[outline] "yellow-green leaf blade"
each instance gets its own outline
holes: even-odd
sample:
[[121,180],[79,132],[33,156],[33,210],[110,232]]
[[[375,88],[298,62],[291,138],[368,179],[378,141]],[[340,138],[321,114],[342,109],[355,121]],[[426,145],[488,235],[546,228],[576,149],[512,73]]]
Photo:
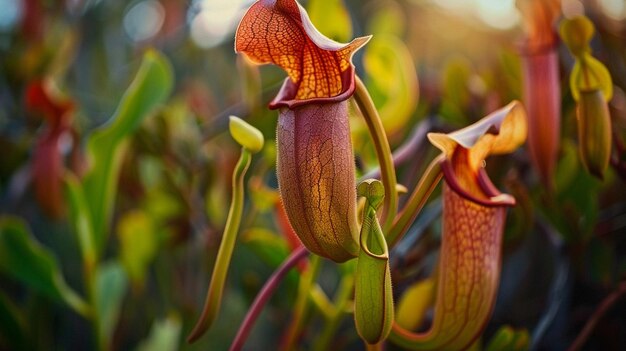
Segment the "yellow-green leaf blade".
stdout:
[[62,276],[58,261],[49,250],[39,244],[29,232],[25,223],[20,219],[9,217],[0,218],[0,271],[19,281],[41,294],[56,301],[62,301],[81,314],[86,316],[89,312],[89,308],[85,301],[73,290],[69,287]]
[[104,126],[93,133],[88,140],[87,149],[91,168],[84,181],[87,200],[90,206],[96,240],[96,247],[99,252],[102,248],[106,240],[107,228],[114,202],[120,165],[125,151],[127,137],[136,130],[145,117],[167,98],[172,88],[173,82],[173,76],[171,67],[165,57],[155,51],[148,51],[144,56],[142,63],[136,76],[127,90],[111,120]]

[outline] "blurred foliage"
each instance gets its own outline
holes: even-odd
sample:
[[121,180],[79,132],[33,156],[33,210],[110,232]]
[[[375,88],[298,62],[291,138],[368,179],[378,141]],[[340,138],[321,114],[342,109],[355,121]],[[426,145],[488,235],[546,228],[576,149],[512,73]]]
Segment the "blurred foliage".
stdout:
[[[251,1],[85,1],[4,0],[0,22],[0,334],[0,350],[80,349],[141,350],[227,350],[256,293],[274,270],[298,244],[285,220],[276,190],[274,137],[277,113],[264,107],[277,91],[285,75],[276,68],[254,66],[234,54],[232,37],[237,21]],[[613,131],[610,165],[601,181],[587,174],[579,156],[575,110],[581,69],[560,43],[562,130],[553,192],[547,192],[541,184],[524,149],[508,158],[490,158],[486,165],[497,187],[515,195],[519,206],[511,210],[505,237],[501,287],[492,320],[474,350],[565,349],[571,344],[604,298],[626,278],[626,19],[601,7],[610,1],[577,1],[597,30],[589,43],[594,57],[585,58],[608,102]],[[370,33],[375,37],[355,58],[358,73],[364,79],[381,114],[393,150],[409,147],[397,167],[398,181],[411,189],[434,151],[427,143],[410,141],[423,125],[430,131],[447,131],[464,126],[513,99],[521,99],[521,74],[518,43],[523,33],[512,16],[506,29],[491,27],[466,8],[427,0],[310,0],[303,3],[319,30],[339,42]],[[256,324],[247,344],[252,351],[279,344],[283,337],[299,327],[297,341],[303,350],[326,343],[336,349],[362,349],[351,317],[351,283],[342,280],[353,265],[333,266],[321,259],[317,281],[307,283],[311,261],[290,273]],[[247,193],[239,236],[226,282],[222,312],[208,334],[191,346],[184,341],[199,315],[225,225],[231,194],[231,175],[241,148],[228,134],[229,115],[237,115],[260,130],[266,140],[265,148],[253,158],[245,183]],[[398,318],[403,325],[424,329],[432,318],[432,294],[437,285],[428,278],[435,268],[441,222],[435,219],[425,224],[418,219],[407,235],[389,254]],[[626,342],[626,304],[622,298],[602,317],[585,345],[585,349],[620,350]],[[371,141],[359,117],[350,119],[359,175],[372,171],[377,164]],[[62,129],[28,97],[29,86],[44,81],[42,92],[52,102],[73,105]],[[296,312],[302,312],[303,324],[290,327]],[[44,179],[44,198],[37,194],[37,179]],[[326,314],[322,308],[332,303],[339,308]],[[437,210],[439,193],[429,203]],[[307,286],[312,295],[297,293]]]

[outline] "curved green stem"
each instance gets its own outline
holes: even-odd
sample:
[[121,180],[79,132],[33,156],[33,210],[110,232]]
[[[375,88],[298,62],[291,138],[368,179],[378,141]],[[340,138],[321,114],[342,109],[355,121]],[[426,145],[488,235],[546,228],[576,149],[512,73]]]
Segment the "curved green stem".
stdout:
[[298,290],[298,294],[293,311],[293,317],[291,321],[284,340],[284,350],[293,350],[304,324],[305,317],[309,308],[309,299],[312,288],[321,268],[321,257],[316,255],[311,255],[308,268],[301,278]]
[[397,211],[398,202],[397,201],[396,178],[395,169],[393,163],[391,150],[389,144],[382,122],[374,104],[362,80],[357,76],[355,76],[356,90],[355,88],[354,98],[366,123],[374,144],[376,153],[380,166],[381,178],[385,191],[385,197],[382,212],[381,222],[383,223],[383,232],[387,232],[391,226]]
[[336,308],[334,304],[330,301],[325,293],[319,285],[315,283],[311,288],[309,295],[311,301],[318,311],[320,313],[327,319],[332,318],[336,312]]
[[391,249],[394,245],[402,238],[425,204],[432,192],[440,181],[442,174],[440,164],[445,157],[444,155],[440,155],[431,162],[408,200],[406,205],[394,221],[392,226],[387,235],[387,241]]
[[354,275],[350,273],[344,275],[342,279],[337,294],[336,292],[335,305],[336,307],[333,315],[325,321],[323,328],[313,347],[313,350],[318,351],[322,351],[332,349],[330,346],[333,338],[337,331],[346,313],[347,308],[353,295],[354,285]]
[[232,194],[231,204],[222,239],[215,264],[209,288],[206,297],[204,308],[200,318],[187,340],[190,343],[198,339],[211,325],[217,317],[219,310],[225,281],[241,220],[244,202],[244,176],[250,164],[251,158],[251,153],[247,149],[243,148],[238,162],[232,176],[232,185],[233,189]]
[[71,218],[78,241],[81,253],[84,282],[87,302],[74,298],[70,300],[79,302],[73,307],[83,316],[91,321],[96,347],[99,350],[106,350],[106,343],[101,334],[100,329],[100,318],[97,306],[97,291],[96,272],[99,259],[95,244],[94,237],[95,237],[91,215],[85,194],[84,187],[76,175],[68,171],[64,175],[64,181],[66,193],[66,198],[70,205],[71,211]]

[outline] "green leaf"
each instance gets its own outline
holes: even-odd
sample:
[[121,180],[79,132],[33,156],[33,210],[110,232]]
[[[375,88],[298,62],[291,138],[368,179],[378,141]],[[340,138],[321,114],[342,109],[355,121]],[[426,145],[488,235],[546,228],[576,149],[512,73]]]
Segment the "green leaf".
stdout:
[[523,329],[516,332],[515,337],[512,344],[512,350],[515,351],[525,351],[530,349],[530,336],[527,330]]
[[471,98],[469,92],[468,85],[472,72],[470,64],[465,58],[459,57],[450,60],[446,63],[443,75],[443,96],[440,114],[446,121],[458,125],[465,125],[468,121],[465,113]]
[[150,333],[147,339],[142,342],[137,349],[137,351],[174,351],[178,350],[180,336],[182,325],[180,318],[174,315],[172,315],[164,319],[155,321],[152,326]]
[[336,41],[344,43],[349,42],[352,38],[352,25],[349,13],[342,0],[309,0],[307,7],[307,11],[311,21],[320,32],[326,36]]
[[515,333],[511,327],[507,326],[502,326],[491,339],[489,343],[485,349],[485,351],[500,351],[509,350],[510,346],[513,342],[515,338]]
[[[263,261],[271,268],[277,268],[288,257],[290,252],[289,247],[286,241],[283,237],[272,232],[266,229],[256,227],[258,228],[252,228],[242,233],[241,239],[244,244],[250,247],[251,250]],[[287,274],[286,281],[289,281],[290,286],[296,286],[299,278],[298,271],[292,270]]]
[[252,228],[242,233],[242,242],[249,246],[260,258],[272,267],[277,267],[289,256],[289,249],[287,243],[283,238],[264,228]]
[[498,330],[490,340],[484,351],[520,351],[529,349],[529,337],[527,329],[515,330],[509,326],[505,325]]
[[122,159],[126,149],[129,135],[135,131],[143,120],[160,104],[168,97],[173,85],[173,75],[170,65],[164,56],[155,51],[148,51],[144,56],[142,63],[136,76],[124,95],[114,115],[108,123],[93,133],[87,141],[87,151],[91,165],[91,169],[84,179],[84,187],[92,217],[97,251],[100,252],[104,246],[117,190],[118,176]]
[[26,285],[31,289],[47,297],[57,301],[63,301],[81,315],[85,316],[89,315],[89,307],[82,298],[67,285],[62,275],[58,262],[52,253],[38,243],[29,232],[26,225],[21,219],[9,217],[0,218],[0,271],[8,275]]
[[405,14],[403,13],[404,9],[401,5],[396,2],[383,2],[372,11],[373,17],[369,20],[366,32],[364,33],[369,33],[373,34],[375,38],[381,35],[389,35],[397,37],[403,37],[406,29],[406,25]]
[[82,184],[74,174],[67,172],[64,175],[66,201],[69,205],[70,211],[70,219],[76,233],[83,257],[84,262],[91,267],[96,261],[95,236],[93,230],[93,224],[91,220],[91,215],[89,211],[89,207],[86,200]]
[[[599,212],[599,201],[597,195],[601,182],[583,170],[583,166],[579,160],[579,153],[575,144],[571,141],[565,140],[561,146],[563,156],[557,166],[555,181],[557,185],[556,190],[558,206],[548,211],[546,215],[554,224],[569,242],[580,240],[592,234],[596,225]],[[579,218],[572,222],[571,218]]]
[[571,189],[571,185],[580,171],[581,166],[579,162],[577,147],[571,140],[565,140],[561,146],[561,156],[558,163],[555,176],[556,191],[557,195]]
[[0,349],[7,349],[20,350],[31,349],[28,344],[27,339],[25,336],[24,321],[20,312],[14,304],[0,291]]
[[280,196],[278,190],[273,188],[268,187],[263,181],[262,177],[256,176],[251,176],[248,184],[248,188],[251,200],[255,207],[261,212],[267,212],[274,209],[276,205],[280,200]]
[[404,293],[401,298],[396,309],[396,322],[405,329],[414,330],[420,326],[428,310],[434,303],[435,294],[436,292],[434,279],[428,278],[417,282],[409,287]]
[[118,224],[117,232],[121,248],[120,251],[121,260],[131,281],[140,286],[143,286],[146,271],[156,255],[159,245],[159,239],[157,233],[156,227],[151,218],[145,212],[138,210],[125,213],[121,218]]
[[364,66],[368,76],[369,86],[374,99],[378,107],[385,131],[390,135],[401,131],[405,128],[417,106],[419,91],[417,76],[409,50],[401,40],[394,36],[382,34],[374,37],[369,43],[363,57]]
[[99,331],[99,340],[104,344],[104,349],[108,349],[107,345],[111,339],[120,314],[123,298],[127,290],[128,284],[127,277],[123,268],[120,263],[116,261],[112,261],[99,266],[97,271],[96,282],[95,302],[97,311]]

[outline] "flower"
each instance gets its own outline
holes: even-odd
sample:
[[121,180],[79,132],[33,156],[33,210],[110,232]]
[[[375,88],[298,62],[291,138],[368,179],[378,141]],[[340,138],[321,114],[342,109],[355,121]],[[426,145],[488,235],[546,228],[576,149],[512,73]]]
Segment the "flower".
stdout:
[[482,166],[485,158],[492,154],[500,154],[512,152],[526,140],[527,128],[525,110],[519,102],[514,101],[472,125],[450,134],[432,133],[428,135],[429,140],[445,154],[441,165],[445,181],[443,188],[443,224],[442,245],[439,261],[437,295],[433,325],[429,331],[423,334],[416,334],[394,325],[393,339],[402,346],[412,349],[462,349],[470,345],[481,333],[490,317],[497,291],[500,271],[501,242],[506,216],[506,207],[515,205],[515,199],[509,195],[500,193],[491,182]]
[[356,217],[356,190],[354,164],[348,119],[348,104],[346,100],[353,94],[355,87],[354,67],[351,62],[352,54],[368,41],[370,37],[360,37],[347,44],[340,44],[325,37],[315,29],[304,9],[295,0],[259,0],[251,6],[242,19],[236,32],[235,51],[244,53],[254,62],[262,64],[273,63],[284,69],[289,74],[278,94],[268,106],[272,109],[279,109],[279,116],[277,130],[277,173],[281,196],[290,223],[302,242],[311,251],[339,263],[355,257],[358,252],[358,227]]

